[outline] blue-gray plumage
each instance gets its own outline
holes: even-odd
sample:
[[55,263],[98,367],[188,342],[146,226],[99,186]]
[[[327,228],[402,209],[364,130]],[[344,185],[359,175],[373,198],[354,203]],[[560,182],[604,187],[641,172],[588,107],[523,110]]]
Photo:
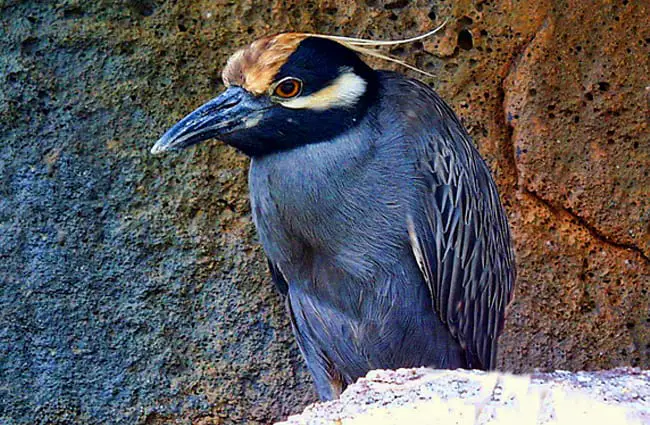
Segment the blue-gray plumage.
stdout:
[[506,306],[512,296],[515,273],[507,221],[489,171],[453,111],[426,85],[393,72],[371,70],[345,43],[301,34],[285,34],[260,40],[232,57],[223,75],[229,90],[182,120],[159,141],[153,152],[182,147],[216,136],[251,156],[249,183],[253,217],[277,287],[284,293],[294,332],[322,400],[336,397],[348,385],[374,368],[424,367],[493,369]]

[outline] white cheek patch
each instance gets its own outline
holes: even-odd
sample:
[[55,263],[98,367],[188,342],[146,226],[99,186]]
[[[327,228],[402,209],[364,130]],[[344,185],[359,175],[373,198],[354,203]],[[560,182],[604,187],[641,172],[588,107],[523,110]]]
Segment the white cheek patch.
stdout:
[[344,108],[353,106],[365,92],[368,83],[362,78],[350,70],[346,70],[336,78],[330,85],[318,91],[307,96],[299,96],[296,98],[280,102],[283,106],[293,109],[308,109],[320,111],[340,107]]

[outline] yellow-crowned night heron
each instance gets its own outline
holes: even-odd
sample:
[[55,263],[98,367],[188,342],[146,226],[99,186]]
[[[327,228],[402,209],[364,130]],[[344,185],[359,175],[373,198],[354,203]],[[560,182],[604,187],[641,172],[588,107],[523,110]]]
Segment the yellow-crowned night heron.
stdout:
[[394,72],[373,70],[356,54],[368,45],[351,39],[293,33],[287,33],[261,39],[232,55],[222,75],[227,91],[197,109],[169,130],[152,149],[154,153],[185,147],[215,137],[251,156],[249,183],[253,217],[275,281],[284,296],[294,332],[322,400],[336,397],[346,386],[372,369],[426,366],[438,368],[493,368],[506,307],[514,290],[515,268],[508,225],[491,173],[453,111],[429,86]]

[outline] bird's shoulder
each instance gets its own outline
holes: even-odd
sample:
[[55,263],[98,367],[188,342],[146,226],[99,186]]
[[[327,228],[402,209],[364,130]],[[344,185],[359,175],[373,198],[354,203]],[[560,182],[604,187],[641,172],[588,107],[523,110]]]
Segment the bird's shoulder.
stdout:
[[443,151],[451,150],[453,154],[468,162],[480,157],[474,147],[470,137],[452,109],[438,94],[433,88],[423,82],[393,71],[378,71],[378,99],[376,111],[376,119],[384,129],[384,133],[390,137],[394,137],[396,142],[402,142],[412,145],[418,157],[430,157]]
[[427,104],[432,107],[435,104],[444,102],[432,87],[421,81],[397,72],[385,70],[377,70],[378,82],[378,88],[380,101],[384,101],[388,98],[391,102],[406,105],[419,106],[423,106]]

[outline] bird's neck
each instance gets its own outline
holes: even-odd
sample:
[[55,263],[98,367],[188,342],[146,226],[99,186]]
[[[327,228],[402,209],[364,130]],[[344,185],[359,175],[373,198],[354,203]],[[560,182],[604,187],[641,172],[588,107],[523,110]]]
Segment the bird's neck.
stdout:
[[253,158],[251,162],[249,174],[249,183],[252,197],[257,193],[268,193],[272,196],[288,210],[295,208],[299,210],[324,208],[325,204],[330,204],[332,200],[341,196],[347,185],[352,183],[355,175],[373,159],[373,145],[371,140],[363,140],[355,136],[354,132],[348,132],[328,141],[303,145],[293,149]]

